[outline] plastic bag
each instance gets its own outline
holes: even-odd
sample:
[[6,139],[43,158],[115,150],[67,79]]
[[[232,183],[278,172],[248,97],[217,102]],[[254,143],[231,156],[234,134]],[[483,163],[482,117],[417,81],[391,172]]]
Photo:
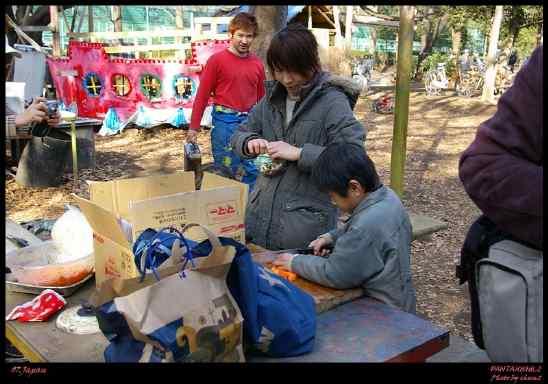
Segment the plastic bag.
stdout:
[[80,210],[73,206],[67,205],[68,210],[57,220],[53,226],[51,233],[52,239],[55,243],[62,251],[63,257],[56,262],[65,262],[75,260],[89,255],[93,253],[93,230]]

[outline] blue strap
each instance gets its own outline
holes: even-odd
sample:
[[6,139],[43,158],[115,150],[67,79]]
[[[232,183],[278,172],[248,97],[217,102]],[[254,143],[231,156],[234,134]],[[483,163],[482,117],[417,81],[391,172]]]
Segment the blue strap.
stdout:
[[[171,258],[171,249],[167,247],[164,243],[173,241],[179,239],[186,249],[186,252],[182,259],[183,263],[179,276],[182,278],[186,277],[184,270],[189,260],[193,267],[196,267],[191,249],[187,240],[181,232],[176,229],[171,227],[160,229],[150,240],[144,240],[137,245],[136,250],[136,261],[137,267],[141,275],[141,283],[145,278],[147,269],[151,270],[157,280],[161,280],[156,270],[164,260],[160,261],[158,258],[158,253],[164,254]],[[168,235],[163,239],[158,238],[162,235]],[[142,259],[144,255],[144,265],[142,265]],[[169,234],[165,232],[169,230]]]

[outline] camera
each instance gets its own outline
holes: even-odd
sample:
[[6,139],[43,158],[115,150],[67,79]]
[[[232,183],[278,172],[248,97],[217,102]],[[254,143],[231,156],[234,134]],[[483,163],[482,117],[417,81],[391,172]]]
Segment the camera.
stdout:
[[47,108],[48,117],[52,117],[55,116],[58,110],[58,101],[56,100],[47,100],[46,99],[45,104]]

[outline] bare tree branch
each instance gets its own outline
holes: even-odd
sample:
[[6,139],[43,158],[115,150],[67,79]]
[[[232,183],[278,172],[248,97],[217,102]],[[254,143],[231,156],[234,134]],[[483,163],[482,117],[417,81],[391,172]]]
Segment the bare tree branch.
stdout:
[[[434,16],[442,16],[446,13],[440,8],[442,7],[438,7],[434,9],[430,7],[426,15],[421,13],[418,8],[415,8],[415,17],[414,22],[416,23],[421,22],[425,19]],[[384,20],[393,21],[398,21],[401,19],[396,16],[390,16],[382,14],[372,9],[367,6],[361,6],[359,7],[372,16],[374,16]]]
[[384,20],[393,21],[398,21],[401,19],[398,17],[389,16],[378,13],[378,12],[371,9],[367,6],[360,6],[365,12],[371,15],[379,18]]
[[538,20],[536,20],[526,24],[520,25],[520,28],[526,28],[534,25],[538,25],[543,23],[543,19],[542,18]]

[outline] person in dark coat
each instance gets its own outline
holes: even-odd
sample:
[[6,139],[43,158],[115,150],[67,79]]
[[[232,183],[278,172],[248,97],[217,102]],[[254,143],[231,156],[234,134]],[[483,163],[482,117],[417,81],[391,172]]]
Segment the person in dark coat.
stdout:
[[244,158],[250,159],[266,153],[273,159],[282,163],[282,168],[276,173],[268,176],[263,174],[259,175],[254,189],[249,197],[245,222],[247,240],[271,250],[305,247],[318,236],[336,226],[337,210],[331,202],[327,193],[319,191],[310,179],[312,167],[326,146],[334,142],[348,142],[364,146],[365,128],[355,117],[353,111],[361,89],[352,79],[335,76],[321,70],[318,52],[318,45],[312,32],[303,27],[289,25],[274,36],[267,52],[267,64],[275,80],[266,82],[266,95],[251,111],[245,124],[241,125],[231,138],[231,144],[234,152]]
[[513,84],[500,98],[495,115],[480,125],[474,140],[461,156],[459,166],[459,175],[467,193],[485,215],[503,230],[538,249],[543,247],[543,140],[543,52],[541,47],[536,49],[530,59],[517,74]]
[[507,63],[510,68],[511,72],[514,73],[514,69],[515,65],[517,62],[518,58],[517,51],[515,50],[513,50],[508,59],[508,61]]
[[543,51],[542,46],[534,51],[531,58],[516,75],[513,85],[501,96],[494,116],[480,125],[474,140],[461,156],[459,167],[459,175],[466,191],[482,212],[482,216],[472,225],[466,238],[460,260],[470,260],[472,272],[467,272],[472,306],[472,328],[476,343],[485,349],[492,362],[543,362],[543,129]]

